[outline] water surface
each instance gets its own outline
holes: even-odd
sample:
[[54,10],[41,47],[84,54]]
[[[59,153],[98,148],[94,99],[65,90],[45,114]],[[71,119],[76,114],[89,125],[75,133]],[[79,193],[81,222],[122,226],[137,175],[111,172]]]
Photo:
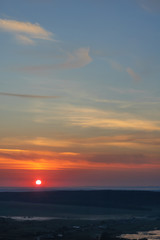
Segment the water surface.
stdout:
[[153,230],[151,231],[139,232],[136,234],[123,234],[119,237],[132,240],[135,239],[139,240],[140,239],[145,238],[149,240],[151,240],[160,239],[160,230]]

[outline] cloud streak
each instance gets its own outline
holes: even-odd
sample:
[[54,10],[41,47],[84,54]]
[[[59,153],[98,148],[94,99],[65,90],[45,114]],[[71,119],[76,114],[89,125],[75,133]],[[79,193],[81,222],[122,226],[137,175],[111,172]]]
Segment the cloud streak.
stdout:
[[66,61],[63,63],[55,64],[51,64],[34,66],[30,66],[21,68],[23,71],[32,72],[40,72],[50,70],[61,70],[74,69],[83,67],[87,65],[91,62],[92,62],[92,59],[89,54],[89,48],[80,48],[71,53],[67,53]]
[[126,71],[135,81],[140,81],[141,80],[140,76],[136,73],[130,68],[127,68]]
[[8,93],[6,92],[0,92],[0,96],[6,96],[13,97],[28,98],[34,98],[49,99],[58,98],[58,96],[49,96],[37,95],[23,94]]
[[97,118],[93,119],[90,117],[82,119],[73,119],[73,125],[75,125],[87,128],[91,127],[107,129],[126,129],[137,130],[156,131],[160,131],[160,127],[159,122],[155,123],[151,121],[142,120],[132,119],[126,119],[122,120],[111,118],[110,119],[104,118],[103,119]]
[[144,10],[152,13],[155,12],[159,12],[160,10],[160,1],[158,0],[142,0],[138,1],[138,3]]
[[131,77],[136,81],[140,81],[141,79],[141,78],[133,69],[129,67],[127,68],[122,66],[122,65],[115,61],[109,60],[108,61],[112,68],[116,70],[117,71],[123,72],[123,71],[127,72],[130,76]]
[[89,55],[89,48],[80,48],[75,51],[74,52],[73,54],[69,54],[69,56],[66,62],[62,64],[61,64],[58,66],[62,69],[74,68],[78,68],[83,67],[88,64],[92,61],[92,59]]
[[159,155],[160,151],[159,147],[160,141],[159,135],[157,136],[153,133],[149,132],[139,133],[140,134],[136,133],[128,134],[122,134],[110,136],[86,137],[85,136],[80,138],[76,137],[49,138],[45,137],[27,138],[16,138],[10,137],[1,139],[1,147],[5,148],[6,146],[14,148],[14,152],[20,153],[20,150],[17,151],[16,149],[33,149],[55,151],[61,152],[61,155],[70,157],[71,156],[76,156],[80,153],[94,153],[93,155],[100,150],[101,154],[104,153],[111,154],[116,152],[116,154],[120,153],[120,154],[128,152],[129,153],[135,153],[133,154],[139,153],[145,151],[145,155],[146,154],[154,153]]
[[0,28],[1,32],[2,30],[13,34],[18,41],[24,44],[33,44],[35,43],[35,39],[50,40],[54,40],[53,38],[53,34],[50,32],[46,30],[37,23],[35,24],[33,24],[29,22],[24,22],[13,20],[4,19],[0,19]]
[[126,129],[134,130],[155,131],[160,131],[160,121],[155,121],[138,118],[137,117],[124,112],[122,113],[118,112],[108,111],[91,108],[79,108],[71,107],[72,112],[72,116],[69,116],[69,119],[72,124],[78,126],[85,128],[92,128],[115,129],[123,130]]
[[150,155],[142,154],[100,154],[78,154],[72,153],[68,154],[64,154],[60,152],[43,151],[23,150],[15,151],[15,149],[0,149],[0,159],[1,169],[40,169],[47,170],[70,169],[93,169],[124,168],[128,168],[132,167],[137,168],[141,167],[145,168],[145,167],[149,168],[153,167],[158,168],[160,167],[159,160],[159,156],[151,154]]
[[[145,109],[149,106],[154,109],[154,105],[150,104],[147,102],[136,104],[138,103],[124,102],[115,102],[115,107],[110,108],[106,109],[101,109],[92,107],[88,107],[84,106],[80,107],[68,104],[65,104],[62,106],[59,105],[55,110],[57,114],[53,114],[52,107],[48,106],[45,109],[45,111],[32,121],[34,122],[49,123],[56,121],[63,120],[65,115],[65,123],[69,126],[73,126],[71,125],[77,126],[81,128],[92,128],[113,130],[122,131],[127,130],[136,131],[134,130],[143,131],[160,131],[159,113],[156,112],[156,119],[148,114]],[[132,109],[139,111],[143,107],[144,111],[141,110],[141,114],[137,115],[132,113]],[[158,102],[155,106],[159,107]]]

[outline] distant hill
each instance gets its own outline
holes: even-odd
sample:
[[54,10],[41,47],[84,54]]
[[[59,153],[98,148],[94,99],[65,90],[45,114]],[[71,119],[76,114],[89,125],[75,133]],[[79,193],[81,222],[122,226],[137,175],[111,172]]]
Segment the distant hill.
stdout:
[[152,206],[160,206],[160,192],[140,191],[132,191],[110,190],[79,190],[71,191],[65,190],[67,191],[56,191],[22,192],[0,192],[0,201],[7,201],[24,202],[35,203],[52,204],[82,206],[102,207],[117,208],[132,209],[143,210],[148,209]]

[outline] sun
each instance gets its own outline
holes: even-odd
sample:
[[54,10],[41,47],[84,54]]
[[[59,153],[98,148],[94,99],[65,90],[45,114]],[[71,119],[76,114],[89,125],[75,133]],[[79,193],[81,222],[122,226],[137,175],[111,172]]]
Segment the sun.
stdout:
[[41,185],[42,183],[42,181],[38,179],[37,181],[36,179],[36,185]]

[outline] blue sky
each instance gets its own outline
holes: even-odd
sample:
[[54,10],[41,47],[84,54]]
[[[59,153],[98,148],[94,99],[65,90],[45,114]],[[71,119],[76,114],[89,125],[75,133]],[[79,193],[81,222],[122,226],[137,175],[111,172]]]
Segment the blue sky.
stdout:
[[[160,39],[159,29],[160,19],[160,0],[72,0],[6,0],[0,2],[0,57],[1,61],[0,92],[1,132],[0,169],[7,169],[50,169],[54,170],[65,169],[92,169],[99,168],[98,182],[109,186],[108,180],[101,180],[100,173],[102,169],[112,167],[113,177],[117,168],[123,169],[130,168],[136,171],[146,168],[152,168],[151,176],[159,166],[160,122],[160,72],[159,68],[160,60],[160,49],[159,45]],[[145,175],[142,184],[153,184]],[[120,184],[120,177],[116,177],[112,185]],[[140,183],[132,178],[128,183],[132,185]],[[87,177],[85,185],[91,184]],[[50,155],[56,156],[54,161]],[[81,181],[76,180],[78,186]],[[43,159],[39,156],[43,154]]]

